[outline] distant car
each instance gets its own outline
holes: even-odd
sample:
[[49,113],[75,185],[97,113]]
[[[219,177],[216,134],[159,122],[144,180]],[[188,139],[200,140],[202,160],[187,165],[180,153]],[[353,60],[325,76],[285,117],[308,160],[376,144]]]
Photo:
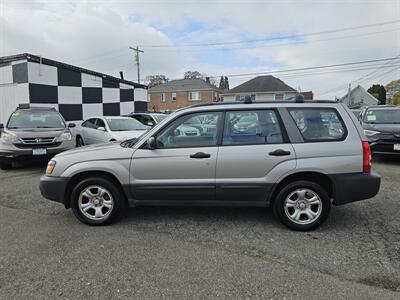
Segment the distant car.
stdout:
[[127,117],[119,117],[112,116],[108,117],[96,117],[85,120],[76,130],[76,146],[78,147],[86,145],[116,141],[121,141],[127,139],[137,138],[139,137],[150,129],[150,127],[145,125],[134,119]]
[[[158,124],[168,116],[167,114],[157,113],[131,113],[127,115],[126,116],[137,120],[143,124],[149,126],[153,127]],[[190,124],[183,124],[176,129],[175,134],[177,136],[182,136],[186,135],[189,136],[193,136],[200,135],[200,131],[195,127]]]
[[362,114],[360,121],[365,134],[369,141],[371,150],[373,153],[380,154],[400,154],[400,107],[392,106],[385,106],[372,106],[365,109]]
[[135,119],[147,126],[151,126],[152,127],[159,123],[167,117],[168,115],[160,113],[131,113],[127,115],[126,116],[126,117],[130,117]]
[[10,169],[14,160],[21,160],[31,156],[40,157],[48,157],[49,159],[54,155],[75,147],[73,137],[70,128],[75,126],[74,122],[67,126],[61,114],[53,108],[49,107],[38,107],[22,104],[11,114],[6,125],[0,124],[0,169]]

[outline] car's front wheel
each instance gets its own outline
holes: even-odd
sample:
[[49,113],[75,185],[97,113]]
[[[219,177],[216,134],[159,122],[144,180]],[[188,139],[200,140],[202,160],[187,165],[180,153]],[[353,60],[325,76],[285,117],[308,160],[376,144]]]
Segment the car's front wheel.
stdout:
[[12,168],[12,162],[10,161],[4,161],[0,162],[0,169],[5,170],[13,169]]
[[77,136],[76,139],[76,147],[80,147],[85,146],[85,144],[82,137],[81,136]]
[[71,207],[76,217],[82,222],[91,225],[106,225],[115,219],[121,212],[125,203],[125,198],[120,189],[115,183],[108,179],[103,177],[92,177],[80,181],[74,188],[71,195]]
[[273,207],[275,215],[279,218],[282,223],[293,230],[304,231],[315,228],[324,222],[328,216],[331,208],[331,203],[326,191],[318,184],[314,182],[303,180],[291,182],[282,188],[279,192],[274,202]]

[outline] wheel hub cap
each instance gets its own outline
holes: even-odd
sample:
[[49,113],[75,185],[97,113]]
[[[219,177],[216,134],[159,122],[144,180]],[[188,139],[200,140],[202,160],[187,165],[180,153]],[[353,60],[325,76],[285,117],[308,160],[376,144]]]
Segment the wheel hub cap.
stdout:
[[111,194],[108,190],[103,187],[96,185],[86,187],[80,194],[78,201],[78,206],[81,213],[86,217],[93,220],[104,220],[110,215],[113,208],[114,203],[113,198]]
[[285,200],[284,205],[284,210],[287,217],[294,223],[304,225],[309,224],[317,220],[321,214],[322,210],[322,202],[318,194],[314,191],[310,189],[304,188],[299,188],[288,195]]

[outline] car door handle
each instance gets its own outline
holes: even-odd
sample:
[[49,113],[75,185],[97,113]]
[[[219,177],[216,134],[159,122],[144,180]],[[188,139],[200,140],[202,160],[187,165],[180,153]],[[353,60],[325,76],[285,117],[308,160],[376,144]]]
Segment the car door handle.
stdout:
[[292,154],[290,153],[292,152],[281,149],[276,149],[275,151],[271,152],[269,152],[269,155],[272,156],[286,156]]
[[192,154],[191,153],[190,158],[200,159],[209,158],[211,157],[211,155],[203,152],[198,152],[194,154]]

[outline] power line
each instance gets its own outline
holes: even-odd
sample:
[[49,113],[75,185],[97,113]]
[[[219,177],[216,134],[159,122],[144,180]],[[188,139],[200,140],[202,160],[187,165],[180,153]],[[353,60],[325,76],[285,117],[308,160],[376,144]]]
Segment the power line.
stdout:
[[343,28],[339,29],[335,29],[323,31],[299,34],[281,35],[281,36],[259,39],[246,40],[236,41],[229,41],[209,43],[180,44],[170,45],[165,44],[153,45],[140,45],[141,47],[145,48],[160,48],[183,47],[203,47],[216,46],[229,45],[255,43],[269,41],[281,40],[313,36],[320,35],[329,34],[354,30],[386,25],[400,23],[400,20],[395,20],[391,21],[371,24]]
[[[325,65],[310,67],[296,68],[292,69],[276,70],[260,72],[245,73],[239,74],[230,74],[224,76],[233,77],[253,76],[256,75],[265,75],[279,73],[284,73],[302,71],[309,70],[322,69],[335,67],[344,66],[356,65],[363,64],[378,62],[388,61],[393,59],[393,57],[391,58],[385,58],[381,59],[369,60],[353,62],[343,63],[337,64]],[[221,76],[219,75],[215,76],[207,76],[209,77],[214,78],[218,78]]]

